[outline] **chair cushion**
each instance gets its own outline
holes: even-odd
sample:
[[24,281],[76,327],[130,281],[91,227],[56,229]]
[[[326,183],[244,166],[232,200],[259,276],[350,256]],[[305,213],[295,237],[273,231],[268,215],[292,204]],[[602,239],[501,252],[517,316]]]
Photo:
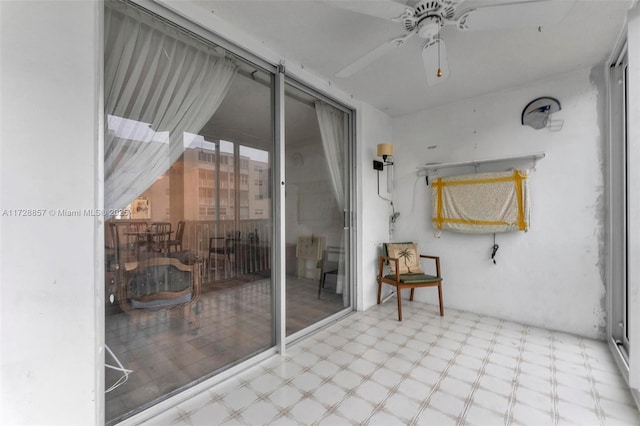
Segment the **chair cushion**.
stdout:
[[[389,257],[399,259],[398,266],[400,274],[416,273],[420,274],[424,273],[420,265],[420,259],[417,247],[417,245],[413,243],[387,243],[387,252]],[[395,274],[395,262],[390,261],[389,264],[391,273]]]
[[[409,274],[400,274],[400,282],[408,284],[414,283],[433,282],[437,282],[442,280],[442,278],[422,273],[413,273]],[[395,280],[395,274],[390,274],[385,276],[386,279]]]

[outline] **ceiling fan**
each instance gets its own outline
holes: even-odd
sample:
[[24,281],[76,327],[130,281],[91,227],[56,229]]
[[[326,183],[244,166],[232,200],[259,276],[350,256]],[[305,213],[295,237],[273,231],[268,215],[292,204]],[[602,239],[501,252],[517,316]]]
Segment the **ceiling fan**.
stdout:
[[[474,7],[471,0],[419,0],[411,6],[394,0],[350,1],[326,1],[333,6],[363,14],[379,17],[398,23],[404,28],[405,33],[382,44],[359,58],[336,73],[337,78],[345,78],[350,77],[387,53],[396,48],[402,47],[409,39],[416,35],[425,41],[421,53],[429,87],[445,81],[449,75],[446,46],[443,38],[439,33],[444,26],[453,26],[459,30],[468,31],[514,28],[540,28],[558,23],[567,15],[575,0],[533,0],[485,5]],[[461,5],[467,7],[458,14],[458,10]]]

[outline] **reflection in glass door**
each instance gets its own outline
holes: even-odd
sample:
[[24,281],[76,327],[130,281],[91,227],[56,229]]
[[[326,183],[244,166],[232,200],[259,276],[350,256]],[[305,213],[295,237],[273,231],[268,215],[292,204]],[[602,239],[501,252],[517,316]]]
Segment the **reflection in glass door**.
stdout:
[[105,3],[105,104],[106,120],[105,149],[105,207],[123,212],[106,222],[105,272],[106,295],[105,322],[106,363],[115,368],[106,368],[106,424],[114,424],[275,345],[274,296],[271,263],[273,226],[270,172],[273,154],[273,74],[242,60],[228,57],[223,51],[128,3],[112,1]]
[[286,336],[290,335],[351,307],[351,284],[348,277],[349,230],[345,218],[349,209],[349,176],[347,169],[349,148],[350,114],[289,83],[285,88],[285,164],[286,186],[285,204],[286,266]]

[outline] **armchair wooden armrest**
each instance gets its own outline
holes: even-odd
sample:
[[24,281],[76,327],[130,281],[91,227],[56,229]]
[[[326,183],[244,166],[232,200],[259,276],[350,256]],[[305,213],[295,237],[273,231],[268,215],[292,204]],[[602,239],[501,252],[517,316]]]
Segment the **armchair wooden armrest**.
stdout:
[[[413,301],[415,288],[428,287],[434,286],[438,288],[439,304],[440,315],[443,316],[442,282],[440,256],[417,254],[416,245],[412,243],[398,243],[402,251],[398,251],[399,247],[394,247],[395,251],[390,251],[387,246],[389,243],[384,245],[384,255],[379,256],[377,280],[378,287],[377,296],[377,303],[380,304],[382,295],[382,284],[393,285],[396,289],[398,308],[398,319],[402,321],[401,290],[407,288],[411,290],[409,300]],[[413,264],[410,269],[407,261],[416,255],[421,259],[429,259],[434,261],[435,265],[435,275],[428,274],[417,267],[421,266]],[[385,274],[384,268],[388,263],[391,267],[392,273]],[[404,257],[405,266],[404,270],[409,272],[401,272],[401,257]],[[394,254],[398,257],[394,257],[388,254]]]

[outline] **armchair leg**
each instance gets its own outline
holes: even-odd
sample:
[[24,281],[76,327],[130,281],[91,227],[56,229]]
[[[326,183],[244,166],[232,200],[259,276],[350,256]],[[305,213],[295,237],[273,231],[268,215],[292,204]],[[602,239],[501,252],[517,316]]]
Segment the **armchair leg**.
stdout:
[[398,317],[399,321],[402,321],[402,314],[401,295],[401,291],[399,287],[397,287],[397,295],[398,313]]
[[439,305],[440,312],[440,316],[443,316],[443,304],[442,289],[441,282],[439,282],[437,288],[438,286]]
[[318,294],[318,299],[320,298],[321,294],[321,290],[324,286],[324,282],[325,280],[326,274],[323,274],[320,279],[319,281]]
[[378,279],[378,283],[377,300],[377,304],[381,304],[381,293],[382,283],[379,277]]

